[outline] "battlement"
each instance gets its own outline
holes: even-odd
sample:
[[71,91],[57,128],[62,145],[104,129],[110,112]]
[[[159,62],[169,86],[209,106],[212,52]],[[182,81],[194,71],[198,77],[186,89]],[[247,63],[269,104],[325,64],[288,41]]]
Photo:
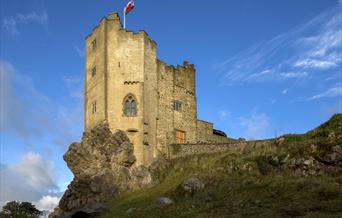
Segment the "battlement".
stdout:
[[175,67],[174,65],[170,65],[159,59],[157,59],[158,64],[162,65],[166,68],[170,69],[171,70],[183,70],[188,69],[195,70],[195,65],[193,64],[189,64],[189,62],[184,60],[182,65],[178,65]]
[[119,31],[124,34],[127,34],[128,37],[144,37],[149,40],[149,42],[155,46],[156,48],[157,44],[154,40],[150,39],[148,33],[144,30],[140,30],[137,32],[129,30],[123,28],[119,14],[116,12],[110,12],[107,17],[104,17],[100,20],[98,25],[97,25],[93,28],[91,33],[86,36],[86,40],[93,35],[93,34],[103,23],[112,21],[113,23],[117,25],[113,25],[120,28],[116,28],[117,31]]

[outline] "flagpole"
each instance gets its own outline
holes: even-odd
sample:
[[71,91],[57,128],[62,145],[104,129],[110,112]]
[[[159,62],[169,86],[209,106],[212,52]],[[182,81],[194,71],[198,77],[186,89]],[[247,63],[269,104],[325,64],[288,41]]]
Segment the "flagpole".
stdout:
[[125,7],[123,11],[124,15],[124,29],[126,29],[126,18]]

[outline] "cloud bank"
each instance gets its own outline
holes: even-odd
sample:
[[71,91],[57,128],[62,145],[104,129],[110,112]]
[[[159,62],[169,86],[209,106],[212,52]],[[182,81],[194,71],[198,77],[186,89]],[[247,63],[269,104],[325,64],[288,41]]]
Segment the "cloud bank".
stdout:
[[0,133],[5,133],[13,135],[27,141],[45,135],[49,135],[53,138],[51,143],[57,144],[64,147],[69,143],[78,139],[81,135],[83,128],[83,106],[82,83],[80,79],[64,79],[64,85],[70,93],[68,97],[70,102],[62,102],[50,98],[46,95],[36,89],[32,81],[32,79],[16,71],[14,67],[8,61],[0,60],[1,100],[0,109],[1,109],[0,120]]
[[[5,141],[11,138],[15,138],[16,142],[23,143],[16,147],[20,154],[23,150],[56,151],[60,152],[65,150],[67,145],[71,142],[79,139],[82,133],[83,127],[83,106],[82,83],[80,79],[74,78],[65,78],[63,83],[68,95],[60,99],[51,98],[36,88],[31,78],[23,74],[18,72],[12,64],[0,59],[0,137],[2,140],[1,151],[12,141]],[[11,200],[33,202],[40,210],[49,210],[55,207],[61,195],[59,186],[60,178],[56,173],[60,171],[61,165],[56,169],[52,161],[48,160],[52,154],[46,153],[45,158],[35,152],[28,152],[20,158],[17,162],[8,164],[0,163],[0,206]],[[10,158],[1,156],[1,161]],[[14,153],[11,158],[15,157]]]
[[250,117],[243,117],[239,118],[240,124],[243,127],[247,130],[247,134],[250,140],[251,139],[257,139],[264,138],[264,136],[266,132],[270,127],[270,118],[264,113],[259,113],[254,111],[251,115]]
[[[21,159],[16,163],[12,165],[6,165],[2,164],[0,167],[0,206],[2,207],[6,202],[15,200],[16,201],[21,201],[38,202],[36,206],[40,209],[49,210],[57,205],[60,194],[56,181],[57,176],[55,168],[52,162],[44,159],[37,153],[30,152],[21,157]],[[45,198],[40,198],[45,195]],[[49,195],[54,195],[53,197]]]

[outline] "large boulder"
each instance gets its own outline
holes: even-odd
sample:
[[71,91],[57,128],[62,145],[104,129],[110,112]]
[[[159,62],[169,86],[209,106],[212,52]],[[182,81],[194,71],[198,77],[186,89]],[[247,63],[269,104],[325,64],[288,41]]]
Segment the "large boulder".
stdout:
[[205,186],[204,182],[202,182],[199,178],[195,176],[192,176],[184,180],[181,186],[183,190],[186,194],[190,194],[191,195],[203,189]]
[[137,189],[149,186],[152,182],[152,177],[148,169],[143,166],[135,166],[136,159],[133,153],[133,146],[124,132],[119,130],[114,133],[110,130],[108,124],[102,123],[83,135],[81,143],[72,143],[63,158],[74,175],[74,179],[69,185],[60,202],[58,208],[48,217],[57,218],[65,218],[78,216],[80,214],[93,215],[107,210],[106,205],[106,200],[115,198],[124,193]]

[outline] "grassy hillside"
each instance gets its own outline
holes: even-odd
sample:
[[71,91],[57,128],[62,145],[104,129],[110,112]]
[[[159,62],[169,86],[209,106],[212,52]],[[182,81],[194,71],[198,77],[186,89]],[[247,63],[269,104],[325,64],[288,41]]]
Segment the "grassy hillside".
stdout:
[[[100,217],[179,217],[201,217],[206,218],[215,217],[342,217],[342,162],[341,158],[342,142],[342,114],[335,115],[327,122],[303,135],[286,135],[273,140],[271,145],[258,147],[248,146],[243,153],[228,152],[219,154],[191,156],[172,160],[168,171],[160,172],[157,176],[161,182],[155,187],[126,195],[119,199],[110,202],[110,211]],[[206,185],[203,189],[192,194],[187,194],[181,186],[184,180],[193,175],[200,179]],[[162,196],[170,197],[175,203],[162,208],[155,207],[155,199]],[[133,212],[127,213],[128,208],[136,208]]]

